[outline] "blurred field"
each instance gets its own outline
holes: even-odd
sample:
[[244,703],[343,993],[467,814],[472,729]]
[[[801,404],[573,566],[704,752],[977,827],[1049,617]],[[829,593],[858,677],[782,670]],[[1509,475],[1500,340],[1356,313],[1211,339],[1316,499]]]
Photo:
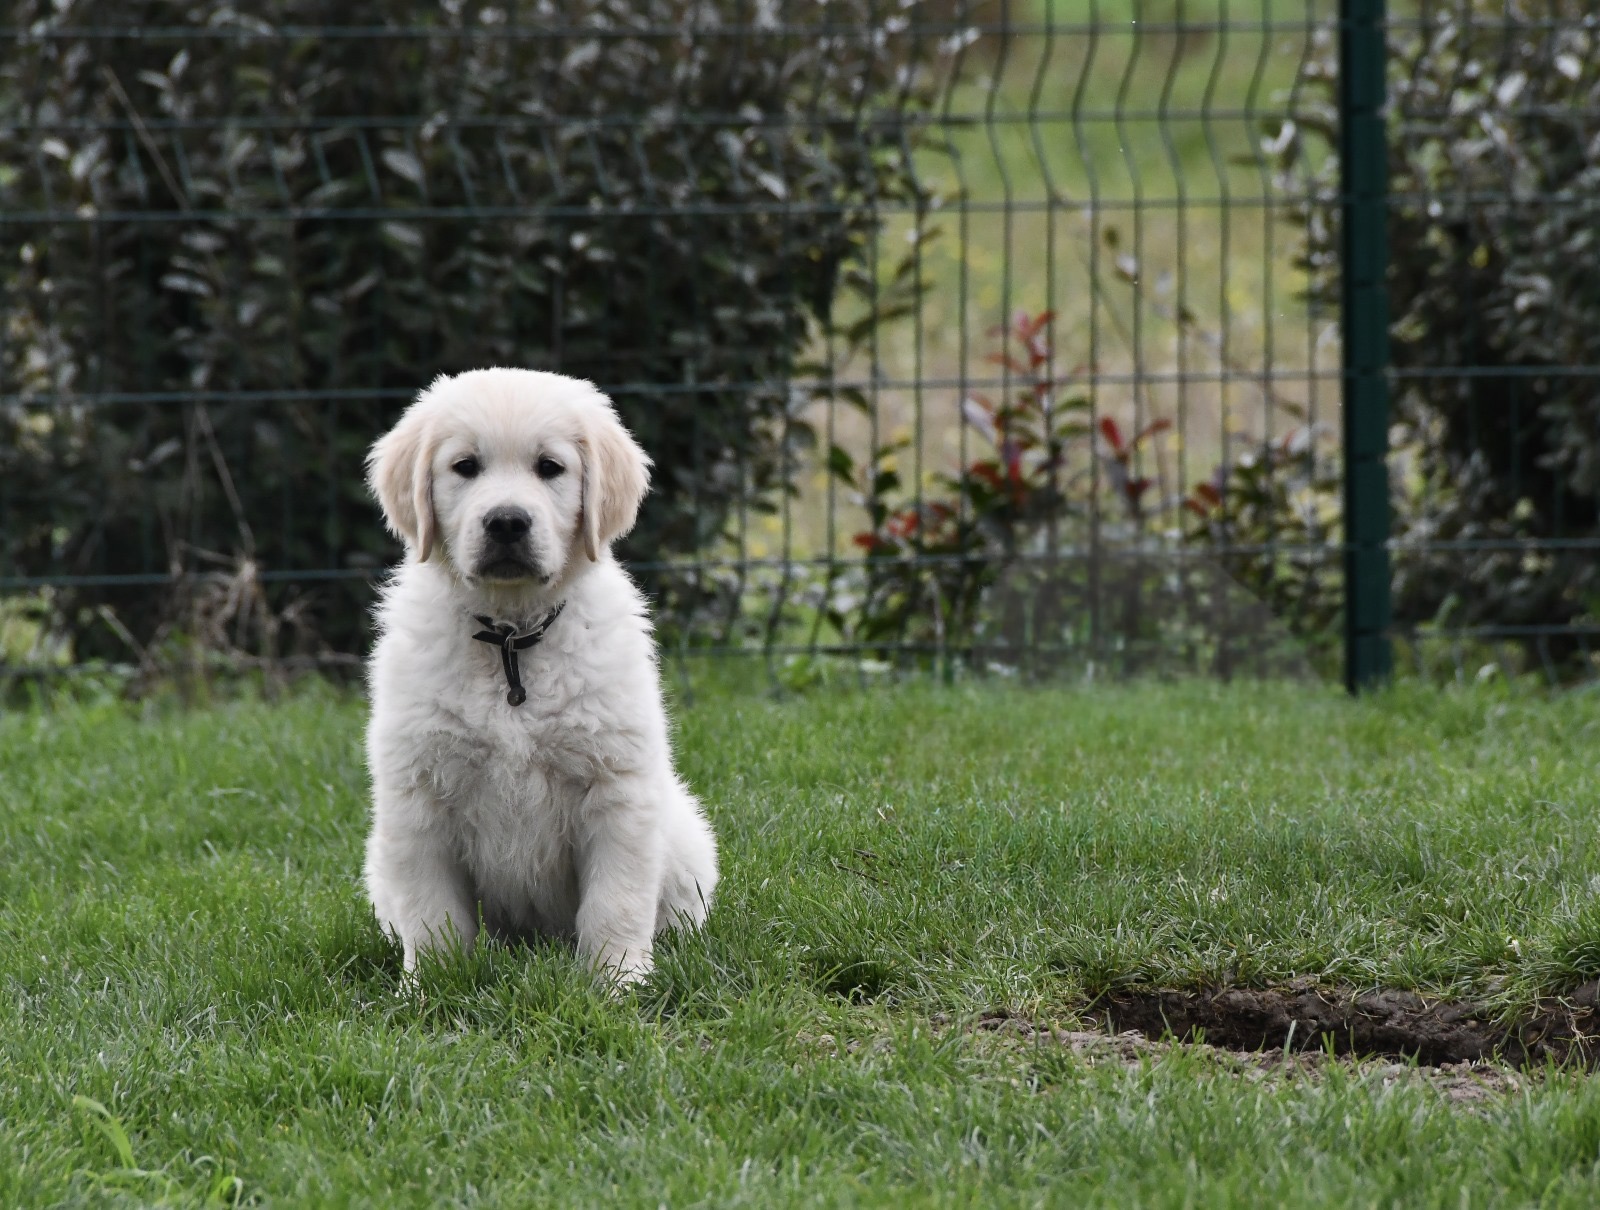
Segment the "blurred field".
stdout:
[[[1331,9],[1323,0],[1231,2],[1037,0],[1011,9],[1015,34],[985,33],[965,51],[959,80],[939,112],[942,147],[924,148],[916,162],[924,184],[944,201],[920,264],[930,286],[924,307],[851,362],[834,366],[837,379],[866,382],[876,419],[839,404],[813,407],[809,419],[859,459],[880,436],[921,434],[907,458],[924,480],[934,472],[952,473],[981,449],[981,439],[960,422],[959,401],[971,389],[1004,395],[1004,372],[985,359],[998,346],[992,332],[1017,311],[1052,311],[1057,370],[1122,425],[1172,419],[1162,471],[1169,494],[1209,474],[1237,438],[1280,434],[1299,423],[1337,424],[1337,341],[1332,315],[1315,315],[1303,301],[1304,275],[1295,265],[1296,237],[1261,145],[1284,115],[1310,106],[1306,61]],[[861,516],[843,491],[830,504],[827,477],[818,469],[787,517],[795,553],[844,552]],[[912,221],[893,215],[873,252],[881,278],[906,254]],[[752,519],[751,555],[762,558],[780,551],[786,518]]]

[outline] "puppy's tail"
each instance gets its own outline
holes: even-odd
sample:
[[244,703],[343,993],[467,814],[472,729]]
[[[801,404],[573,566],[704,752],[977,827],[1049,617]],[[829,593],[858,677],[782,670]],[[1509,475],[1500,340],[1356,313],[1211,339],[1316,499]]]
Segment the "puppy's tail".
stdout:
[[676,783],[677,796],[666,824],[667,840],[666,869],[656,923],[657,933],[675,927],[698,928],[707,916],[719,875],[715,836],[695,797],[680,783]]

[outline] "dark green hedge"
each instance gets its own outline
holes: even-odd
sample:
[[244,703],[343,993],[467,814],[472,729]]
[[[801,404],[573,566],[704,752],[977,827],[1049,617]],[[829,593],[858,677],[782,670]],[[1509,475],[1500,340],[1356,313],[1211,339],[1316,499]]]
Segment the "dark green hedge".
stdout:
[[[1471,4],[1424,8],[1417,19],[1398,20],[1390,36],[1390,285],[1397,430],[1396,491],[1396,617],[1404,627],[1429,623],[1518,634],[1542,663],[1571,663],[1585,655],[1585,642],[1564,629],[1593,618],[1600,599],[1600,561],[1595,550],[1556,544],[1600,540],[1600,379],[1573,368],[1600,365],[1600,20],[1581,0],[1472,0]],[[1330,104],[1324,124],[1276,138],[1285,188],[1299,192],[1309,183],[1320,196],[1300,212],[1312,293],[1331,305],[1338,291],[1336,160],[1328,156],[1335,120]],[[1331,38],[1308,76],[1330,92],[1337,67]]]
[[[12,39],[0,64],[0,209],[6,216],[0,284],[0,576],[120,575],[235,567],[247,556],[265,573],[373,568],[394,557],[360,483],[365,446],[434,374],[499,363],[553,368],[606,383],[658,465],[655,496],[628,553],[647,560],[706,548],[741,506],[769,507],[808,436],[786,382],[847,270],[862,261],[881,206],[913,201],[911,121],[930,99],[940,47],[894,5],[861,0],[777,6],[738,0],[592,0],[515,6],[290,0],[274,6],[272,28],[222,3],[28,0],[11,6]],[[108,605],[140,644],[182,625],[172,592],[148,586],[77,586],[52,597],[82,656],[127,652],[100,608]],[[365,620],[359,583],[273,589],[301,648],[359,649]],[[368,27],[355,37],[315,29]]]

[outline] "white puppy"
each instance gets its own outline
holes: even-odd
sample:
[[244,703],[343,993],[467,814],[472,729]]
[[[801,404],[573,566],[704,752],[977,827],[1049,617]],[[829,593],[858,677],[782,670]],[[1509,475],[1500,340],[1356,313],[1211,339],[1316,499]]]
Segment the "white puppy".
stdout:
[[378,920],[402,943],[407,972],[430,947],[474,944],[481,920],[498,935],[574,937],[580,953],[617,980],[633,981],[652,969],[652,936],[671,925],[702,923],[717,879],[716,843],[698,804],[674,772],[652,635],[641,594],[610,554],[610,544],[632,527],[648,483],[649,461],[619,421],[606,397],[590,384],[551,373],[494,368],[437,380],[369,453],[369,483],[409,556],[383,592],[370,674],[372,706],[367,745],[375,799],[364,874]]

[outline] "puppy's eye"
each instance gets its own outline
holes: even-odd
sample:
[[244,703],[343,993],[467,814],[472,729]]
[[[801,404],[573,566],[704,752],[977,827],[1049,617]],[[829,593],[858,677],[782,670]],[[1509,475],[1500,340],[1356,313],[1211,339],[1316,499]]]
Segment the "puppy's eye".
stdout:
[[461,477],[469,479],[476,477],[481,471],[480,464],[476,458],[470,456],[457,460],[452,466],[452,470]]
[[540,459],[536,465],[536,472],[541,479],[551,480],[563,474],[565,469],[563,465],[553,459],[546,457]]

